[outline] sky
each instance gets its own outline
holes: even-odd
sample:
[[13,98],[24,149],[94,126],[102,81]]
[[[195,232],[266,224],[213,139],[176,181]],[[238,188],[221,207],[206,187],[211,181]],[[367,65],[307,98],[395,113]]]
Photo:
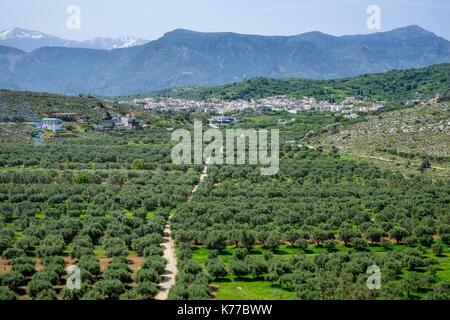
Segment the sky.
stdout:
[[[150,40],[157,39],[167,32],[179,28],[208,32],[216,32],[223,31],[250,34],[271,35],[293,35],[311,31],[319,31],[334,35],[369,33],[388,30],[413,24],[418,25],[445,38],[450,40],[450,0],[444,0],[125,0],[0,0],[0,30],[17,27],[41,31],[64,38],[76,40],[84,40],[100,37],[136,36]],[[366,10],[371,4],[380,7],[380,29],[369,29],[366,22],[370,15]],[[66,9],[73,4],[80,8],[80,29],[68,28],[67,21],[71,16]]]

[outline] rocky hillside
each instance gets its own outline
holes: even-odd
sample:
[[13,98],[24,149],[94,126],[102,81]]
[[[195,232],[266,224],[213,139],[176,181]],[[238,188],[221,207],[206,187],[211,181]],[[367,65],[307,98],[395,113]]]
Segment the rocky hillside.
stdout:
[[449,146],[450,136],[450,103],[442,103],[433,105],[424,105],[406,109],[389,112],[351,122],[346,122],[340,125],[329,127],[327,132],[315,137],[310,138],[311,144],[315,147],[338,150],[341,154],[354,155],[369,159],[416,167],[427,159],[450,175],[450,150]]

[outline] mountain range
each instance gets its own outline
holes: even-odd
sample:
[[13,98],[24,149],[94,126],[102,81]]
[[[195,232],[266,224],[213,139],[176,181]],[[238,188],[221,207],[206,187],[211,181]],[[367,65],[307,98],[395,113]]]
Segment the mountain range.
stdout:
[[135,37],[107,38],[97,38],[85,41],[77,41],[64,39],[38,31],[27,30],[20,28],[12,28],[6,30],[0,31],[0,45],[18,48],[19,49],[28,52],[44,47],[60,47],[83,48],[108,50],[122,48],[126,48],[147,43],[149,41]]
[[287,78],[334,79],[370,73],[384,72],[395,69],[419,68],[435,64],[450,62],[450,42],[418,26],[409,26],[386,32],[336,37],[318,32],[313,32],[292,36],[265,36],[230,33],[203,33],[180,29],[167,33],[160,38],[143,45],[111,50],[97,50],[81,48],[43,47],[28,53],[12,47],[0,46],[0,88],[8,89],[70,94],[87,93],[109,96],[126,95],[174,87],[209,86],[228,84],[256,77]]

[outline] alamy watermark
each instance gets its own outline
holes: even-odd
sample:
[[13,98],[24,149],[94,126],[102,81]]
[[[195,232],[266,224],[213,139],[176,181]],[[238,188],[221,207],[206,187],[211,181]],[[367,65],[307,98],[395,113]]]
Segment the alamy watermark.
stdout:
[[369,290],[380,290],[381,288],[381,268],[375,265],[372,265],[368,267],[367,272],[367,273],[371,275],[369,276],[366,283]]
[[[172,141],[176,141],[180,142],[172,149],[171,155],[173,163],[180,165],[200,164],[233,165],[241,165],[248,164],[261,166],[261,174],[266,176],[278,174],[279,169],[279,129],[270,129],[270,143],[269,140],[269,130],[263,129],[259,130],[251,129],[225,129],[225,145],[224,142],[224,136],[221,130],[213,128],[207,130],[203,132],[203,127],[202,122],[196,120],[194,123],[194,128],[193,137],[190,131],[182,129],[175,130],[172,134]],[[203,143],[208,143],[205,148]]]
[[369,5],[367,9],[367,14],[369,14],[370,15],[367,20],[366,24],[368,29],[371,30],[380,30],[381,28],[381,10],[379,6],[375,5]]
[[66,22],[66,25],[67,29],[72,30],[80,30],[81,28],[81,8],[77,5],[71,5],[67,7],[66,12],[69,16]]
[[68,277],[66,283],[67,288],[71,290],[80,290],[81,288],[81,271],[79,267],[75,265],[71,265],[67,267],[67,271]]

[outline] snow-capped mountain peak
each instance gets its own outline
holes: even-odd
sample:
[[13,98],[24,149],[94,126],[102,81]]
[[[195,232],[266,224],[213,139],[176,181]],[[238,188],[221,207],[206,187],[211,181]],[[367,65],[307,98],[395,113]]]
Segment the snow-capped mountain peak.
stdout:
[[0,35],[0,39],[2,39],[3,40],[8,38],[13,31],[13,29],[9,29],[7,30],[1,31]]
[[43,39],[41,38],[52,38],[53,36],[48,35],[42,32],[36,31],[32,31],[24,29],[18,28],[12,28],[0,32],[0,40],[4,40],[18,38]]
[[118,38],[117,41],[122,43],[120,47],[121,48],[126,48],[130,47],[144,44],[148,42],[147,40],[142,39],[135,37],[120,37],[122,38]]
[[83,42],[88,46],[108,50],[114,49],[125,48],[144,44],[149,41],[134,37],[121,37],[116,39],[99,37],[92,40],[90,40]]
[[6,30],[0,31],[0,45],[14,47],[26,51],[32,51],[42,47],[56,47],[54,46],[63,47],[73,47],[109,50],[113,49],[126,48],[144,44],[149,41],[135,37],[123,37],[115,39],[109,38],[96,38],[92,40],[82,41],[76,41],[64,39],[38,31],[28,30],[20,28],[12,28]]

